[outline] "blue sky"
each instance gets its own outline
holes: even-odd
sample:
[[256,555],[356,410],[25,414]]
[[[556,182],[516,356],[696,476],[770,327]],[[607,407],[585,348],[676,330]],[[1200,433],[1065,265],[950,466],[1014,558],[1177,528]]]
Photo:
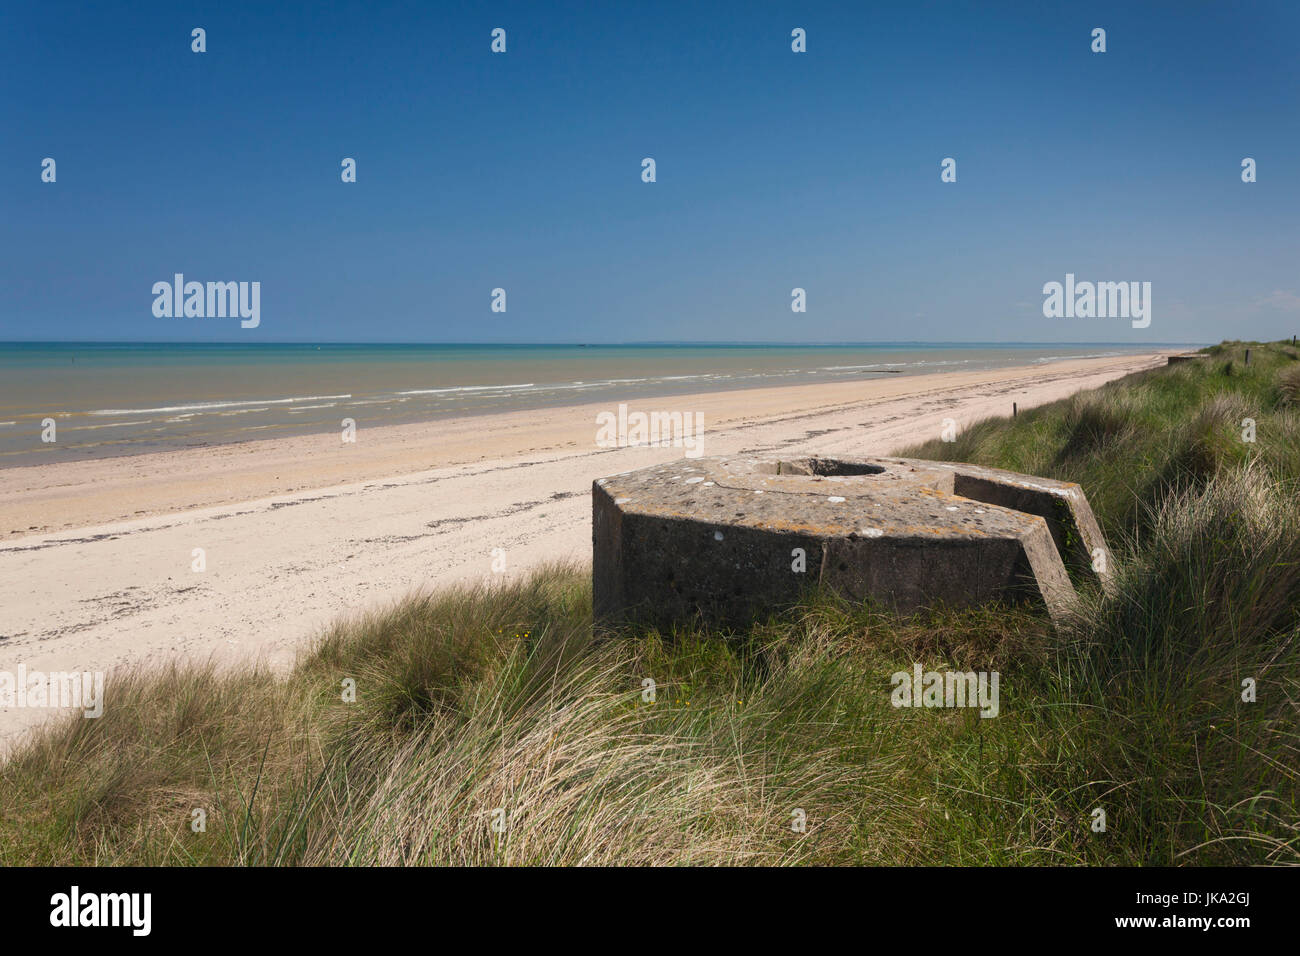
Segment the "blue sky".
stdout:
[[[222,3],[6,4],[0,15],[0,339],[300,341],[1191,341],[1278,337],[1300,331],[1297,217],[1300,162],[1299,4],[1291,3],[671,3]],[[1071,272],[1082,280],[1152,282],[1152,325],[1140,331],[1121,319],[1044,319],[1042,286]],[[151,286],[179,271],[189,279],[261,282],[261,326],[246,331],[227,318],[155,318]],[[340,182],[341,158],[357,159],[357,183]],[[793,287],[807,289],[808,313],[790,312]],[[507,289],[507,313],[489,311],[492,288]],[[790,52],[792,28],[807,30],[808,53]],[[505,55],[489,51],[493,27],[508,31]],[[957,159],[957,183],[940,182],[942,158]],[[1107,29],[1107,53],[1091,53],[1091,29]],[[207,53],[191,53],[191,28],[207,30]],[[1257,159],[1258,183],[1241,182],[1240,161]],[[57,160],[57,183],[41,183],[41,159]],[[656,159],[657,183],[641,182],[641,159]]]

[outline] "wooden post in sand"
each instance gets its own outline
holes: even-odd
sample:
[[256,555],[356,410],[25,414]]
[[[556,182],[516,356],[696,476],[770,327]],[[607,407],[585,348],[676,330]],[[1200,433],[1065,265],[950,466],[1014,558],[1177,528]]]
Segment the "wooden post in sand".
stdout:
[[1017,414],[1017,403],[1013,402],[1013,418],[1015,418]]

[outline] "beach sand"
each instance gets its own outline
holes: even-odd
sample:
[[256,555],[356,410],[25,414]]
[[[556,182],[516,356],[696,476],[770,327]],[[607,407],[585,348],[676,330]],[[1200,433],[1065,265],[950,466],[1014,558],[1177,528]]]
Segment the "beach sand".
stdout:
[[[546,560],[590,561],[590,487],[594,478],[684,457],[682,448],[601,448],[596,445],[596,415],[614,409],[606,403],[359,429],[352,445],[335,433],[88,461],[0,469],[0,671],[101,671],[179,661],[260,659],[283,669],[322,627],[342,615],[377,608],[417,591],[459,583],[507,580]],[[888,454],[905,445],[939,436],[944,417],[968,423],[1054,400],[1166,361],[1156,354],[1064,361],[1012,369],[922,375],[631,401],[629,409],[703,414],[702,455],[771,451],[850,455]],[[0,707],[0,752],[51,711]],[[493,548],[505,550],[506,571],[493,573]],[[191,570],[195,548],[205,551],[206,571]],[[110,672],[106,706],[113,706]]]

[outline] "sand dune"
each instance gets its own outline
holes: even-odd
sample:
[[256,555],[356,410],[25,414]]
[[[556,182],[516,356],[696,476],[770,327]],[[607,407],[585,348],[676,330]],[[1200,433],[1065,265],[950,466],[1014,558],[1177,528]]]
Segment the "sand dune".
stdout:
[[[549,558],[590,560],[590,484],[596,477],[682,457],[682,448],[598,448],[595,415],[610,408],[604,405],[480,416],[425,424],[361,429],[354,445],[333,434],[102,460],[0,470],[0,670],[102,670],[177,660],[262,658],[285,667],[305,641],[336,616],[378,606],[422,588],[493,579],[493,549],[504,549],[507,578]],[[1023,368],[716,393],[630,402],[632,409],[703,413],[703,455],[776,450],[830,454],[884,454],[911,442],[937,437],[946,416],[961,424],[1053,400],[1165,360],[1157,354],[1068,361]],[[0,708],[0,748],[50,711]],[[191,570],[195,548],[204,549],[206,571]]]

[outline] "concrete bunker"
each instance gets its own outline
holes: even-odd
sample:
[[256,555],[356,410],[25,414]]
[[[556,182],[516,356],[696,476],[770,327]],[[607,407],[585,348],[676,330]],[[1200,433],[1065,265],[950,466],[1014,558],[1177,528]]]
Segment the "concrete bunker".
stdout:
[[940,602],[962,607],[998,600],[1038,603],[1055,618],[1068,606],[1076,580],[1108,581],[1105,544],[1080,486],[967,464],[883,457],[739,456],[680,461],[599,479],[593,484],[593,577],[595,609],[598,620],[639,620],[666,626],[699,618],[715,623],[742,624],[776,606],[793,602],[807,585],[821,583],[853,599],[877,599],[904,612]]

